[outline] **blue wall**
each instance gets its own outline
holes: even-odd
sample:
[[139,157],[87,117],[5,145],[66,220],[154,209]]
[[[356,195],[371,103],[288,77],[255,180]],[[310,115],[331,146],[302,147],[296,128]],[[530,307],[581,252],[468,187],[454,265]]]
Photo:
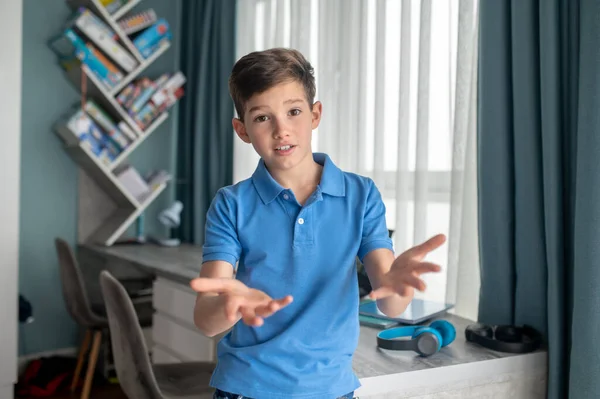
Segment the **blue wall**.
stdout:
[[[79,337],[77,326],[71,320],[64,305],[60,284],[58,265],[53,241],[56,236],[63,237],[75,247],[77,232],[77,188],[78,167],[64,151],[61,142],[52,130],[52,125],[69,107],[80,99],[79,94],[67,80],[57,62],[54,54],[47,46],[48,39],[60,31],[71,12],[67,7],[65,0],[25,0],[23,14],[23,63],[21,185],[19,291],[33,304],[35,322],[20,327],[20,355],[77,346]],[[143,173],[149,169],[162,168],[175,174],[176,106],[169,119],[138,148],[129,161]],[[144,0],[137,9],[154,8],[158,15],[168,20],[174,32],[174,45],[143,73],[153,78],[163,72],[176,70],[178,63],[177,23],[180,10],[180,1]],[[176,196],[172,183],[146,212],[146,232],[150,234],[166,234],[156,220],[157,212],[170,204]]]

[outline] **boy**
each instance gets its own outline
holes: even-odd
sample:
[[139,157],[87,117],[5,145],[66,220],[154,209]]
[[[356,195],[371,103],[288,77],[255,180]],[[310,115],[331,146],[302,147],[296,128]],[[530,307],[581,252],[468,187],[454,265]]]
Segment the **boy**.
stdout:
[[373,288],[371,296],[387,315],[400,315],[413,297],[413,289],[425,289],[420,273],[440,271],[439,265],[421,261],[428,252],[444,244],[444,236],[437,236],[395,258],[385,221],[385,208],[378,190],[371,179],[344,172],[337,168],[326,154],[312,153],[310,136],[321,120],[322,104],[314,101],[315,85],[312,67],[298,51],[277,48],[249,54],[239,60],[231,72],[229,87],[239,118],[233,118],[233,126],[238,136],[261,156],[252,178],[218,190],[207,215],[201,275],[190,284],[198,293],[194,314],[195,325],[208,337],[232,329],[218,344],[218,363],[210,383],[216,388],[215,398],[287,399],[291,398],[316,399],[351,398],[360,384],[352,370],[352,358],[359,335],[356,255],[363,262]]

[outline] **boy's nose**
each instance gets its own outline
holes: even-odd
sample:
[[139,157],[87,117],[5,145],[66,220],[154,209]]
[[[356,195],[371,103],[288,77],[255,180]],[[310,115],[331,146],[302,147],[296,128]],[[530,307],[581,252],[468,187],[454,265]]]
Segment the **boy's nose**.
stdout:
[[273,134],[274,138],[279,138],[287,136],[289,132],[285,123],[276,120],[274,124]]

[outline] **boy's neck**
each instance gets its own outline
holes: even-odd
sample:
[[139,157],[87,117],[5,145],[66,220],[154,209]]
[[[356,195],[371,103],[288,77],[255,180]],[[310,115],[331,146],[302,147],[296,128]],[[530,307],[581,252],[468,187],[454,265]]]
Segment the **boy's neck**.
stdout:
[[292,169],[285,170],[269,169],[271,175],[281,186],[292,190],[300,203],[303,203],[305,198],[308,198],[320,183],[323,166],[314,161],[311,153],[305,160]]

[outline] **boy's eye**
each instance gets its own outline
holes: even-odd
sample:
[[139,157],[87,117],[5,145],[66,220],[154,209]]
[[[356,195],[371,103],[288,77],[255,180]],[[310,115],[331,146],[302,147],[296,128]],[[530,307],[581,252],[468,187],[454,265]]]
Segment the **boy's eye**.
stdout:
[[260,115],[255,118],[254,119],[255,122],[264,122],[268,120],[268,117],[264,115]]
[[294,109],[290,111],[290,115],[295,116],[299,115],[301,112],[301,110],[299,109]]

